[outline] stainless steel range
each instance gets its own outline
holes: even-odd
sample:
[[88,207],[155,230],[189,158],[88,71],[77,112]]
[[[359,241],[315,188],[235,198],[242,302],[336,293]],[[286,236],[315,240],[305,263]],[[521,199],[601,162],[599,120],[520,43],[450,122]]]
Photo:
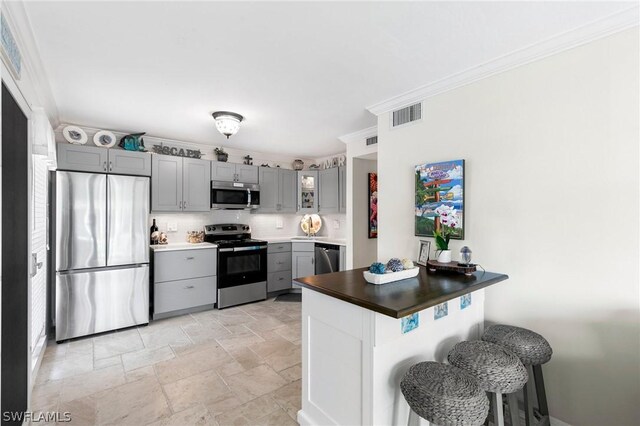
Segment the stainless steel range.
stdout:
[[267,241],[251,239],[251,230],[249,226],[244,224],[216,224],[205,226],[205,241],[218,244],[217,276],[218,288],[218,309],[256,301],[265,300],[267,296]]

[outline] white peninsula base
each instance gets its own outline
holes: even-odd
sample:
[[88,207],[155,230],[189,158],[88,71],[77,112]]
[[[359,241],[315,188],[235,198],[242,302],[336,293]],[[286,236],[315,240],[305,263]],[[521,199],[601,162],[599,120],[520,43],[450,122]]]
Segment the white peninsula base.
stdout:
[[[447,301],[447,314],[443,315],[442,304],[419,312],[419,326],[403,334],[402,321],[306,288],[302,288],[302,407],[298,414],[298,422],[303,425],[407,425],[409,408],[402,395],[399,385],[401,378],[410,366],[418,362],[429,360],[443,361],[454,344],[462,340],[477,339],[483,331],[484,311],[484,289],[470,293],[470,300],[457,297]],[[434,319],[437,311],[439,318]]]

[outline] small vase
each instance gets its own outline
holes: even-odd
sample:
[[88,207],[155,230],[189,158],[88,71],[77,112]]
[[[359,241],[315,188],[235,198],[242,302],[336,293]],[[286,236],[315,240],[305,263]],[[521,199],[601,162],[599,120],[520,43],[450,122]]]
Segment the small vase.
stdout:
[[217,154],[217,161],[222,162],[227,162],[228,158],[228,154],[226,153],[222,154]]
[[451,261],[451,250],[441,250],[439,253],[437,260],[440,263],[450,263]]

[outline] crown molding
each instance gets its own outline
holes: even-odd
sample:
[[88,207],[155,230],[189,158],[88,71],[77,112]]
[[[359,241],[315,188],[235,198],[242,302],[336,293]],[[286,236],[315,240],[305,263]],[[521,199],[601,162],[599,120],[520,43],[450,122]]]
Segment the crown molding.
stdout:
[[610,15],[600,19],[525,47],[466,70],[425,85],[369,106],[365,108],[377,116],[422,101],[427,98],[446,92],[477,81],[576,47],[633,27],[637,27],[640,22],[639,15],[640,7],[636,5],[630,8]]
[[346,144],[354,142],[359,142],[370,137],[376,136],[378,132],[377,130],[377,126],[372,126],[367,128],[338,137],[339,140]]
[[[39,55],[39,50],[32,29],[31,23],[25,9],[23,1],[4,1],[2,7],[2,12],[13,32],[23,58],[23,69],[28,75],[29,79],[23,78],[15,82],[31,107],[41,107],[45,110],[53,128],[57,127],[59,123],[59,112],[43,64]],[[23,87],[26,85],[31,87]]]

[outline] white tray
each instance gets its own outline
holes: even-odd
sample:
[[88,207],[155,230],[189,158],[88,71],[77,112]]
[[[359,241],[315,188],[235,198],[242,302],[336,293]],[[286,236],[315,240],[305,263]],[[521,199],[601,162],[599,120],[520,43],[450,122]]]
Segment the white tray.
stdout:
[[418,267],[397,272],[389,272],[382,274],[374,274],[367,271],[363,271],[364,278],[367,282],[378,285],[406,279],[414,277],[418,275],[419,271]]

